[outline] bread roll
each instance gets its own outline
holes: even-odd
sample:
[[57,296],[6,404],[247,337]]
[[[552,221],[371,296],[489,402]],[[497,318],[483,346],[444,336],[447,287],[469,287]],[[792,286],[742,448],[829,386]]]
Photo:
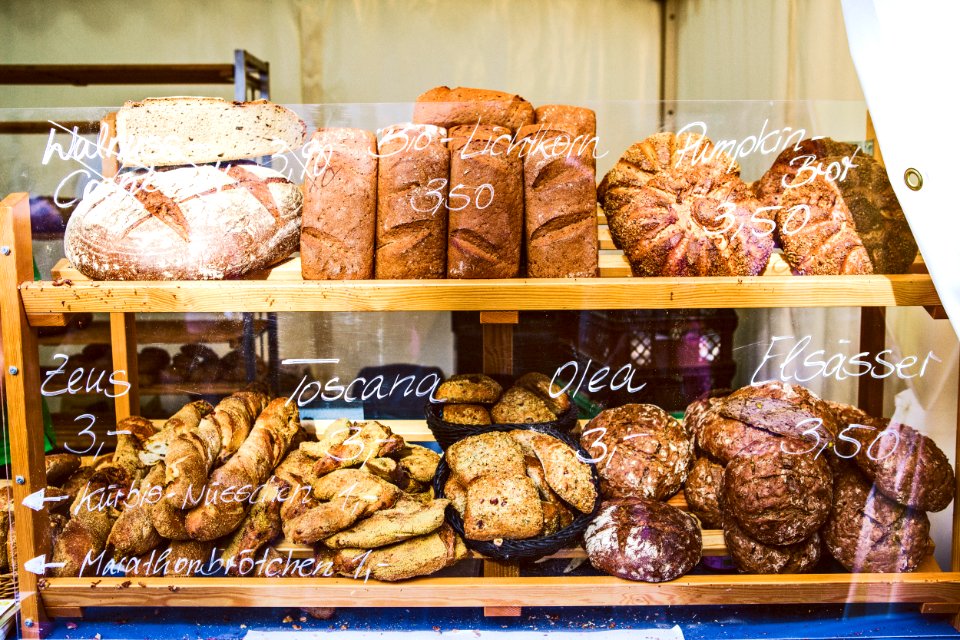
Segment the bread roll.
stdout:
[[254,164],[238,164],[218,167],[208,165],[178,168],[135,175],[122,174],[113,182],[102,182],[81,201],[68,222],[64,238],[65,255],[88,278],[104,280],[198,280],[235,278],[266,267],[289,256],[297,248],[300,224],[301,194],[297,186],[277,172]]
[[451,89],[445,86],[440,86],[427,91],[419,96],[414,107],[414,123],[431,124],[447,128],[459,125],[493,125],[505,127],[515,131],[524,126],[532,124],[535,116],[533,106],[522,97],[500,91],[459,87]]
[[311,139],[314,150],[307,162],[300,248],[303,278],[314,280],[345,279],[369,279],[373,278],[374,248],[376,228],[377,184],[378,165],[376,136],[369,131],[345,128],[325,128],[316,131]]
[[511,131],[502,126],[454,126],[450,131],[450,186],[453,191],[450,196],[447,277],[468,279],[483,278],[510,278],[519,275],[523,220],[523,177],[522,162],[515,148],[510,150]]
[[401,124],[390,127],[383,131],[379,146],[379,165],[377,195],[377,215],[375,273],[377,279],[420,279],[443,278],[446,272],[447,224],[448,220],[447,201],[449,174],[449,154],[444,141],[446,130],[432,125]]
[[116,126],[120,158],[125,166],[154,167],[176,165],[226,162],[295,150],[303,144],[306,133],[306,124],[291,110],[264,100],[249,102],[229,102],[220,98],[200,97],[166,97],[126,103],[117,113]]
[[596,186],[591,151],[575,145],[572,136],[565,131],[534,125],[518,131],[524,170],[525,242],[527,257],[527,276],[532,277],[594,277],[598,275],[598,235],[596,219]]

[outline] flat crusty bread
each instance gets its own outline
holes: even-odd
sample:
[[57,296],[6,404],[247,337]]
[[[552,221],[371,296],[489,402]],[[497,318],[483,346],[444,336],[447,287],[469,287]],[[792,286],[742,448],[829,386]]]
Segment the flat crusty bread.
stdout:
[[293,111],[265,100],[249,102],[229,102],[220,98],[200,97],[167,97],[163,98],[148,98],[140,102],[127,101],[117,114],[116,127],[120,160],[126,166],[150,167],[223,162],[250,158],[295,150],[304,144],[307,126]]

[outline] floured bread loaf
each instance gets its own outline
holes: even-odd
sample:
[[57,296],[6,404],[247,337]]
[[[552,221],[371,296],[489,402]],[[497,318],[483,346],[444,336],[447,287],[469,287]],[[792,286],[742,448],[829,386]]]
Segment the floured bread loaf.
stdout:
[[101,183],[80,203],[68,222],[64,239],[65,253],[70,262],[86,276],[100,280],[194,280],[236,278],[250,271],[262,269],[290,255],[298,247],[302,196],[297,186],[275,171],[252,163],[217,167],[209,165],[120,175],[115,182]]
[[219,98],[200,97],[149,98],[139,102],[127,101],[117,114],[116,123],[120,159],[125,166],[153,167],[190,164],[225,162],[290,151],[303,145],[306,134],[306,125],[293,111],[265,100],[249,102],[229,102]]

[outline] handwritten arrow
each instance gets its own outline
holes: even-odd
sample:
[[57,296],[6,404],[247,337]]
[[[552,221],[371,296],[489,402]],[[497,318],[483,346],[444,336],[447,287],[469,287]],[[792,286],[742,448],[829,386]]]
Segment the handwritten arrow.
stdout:
[[54,563],[46,563],[46,555],[40,555],[24,562],[24,569],[37,575],[44,575],[46,568],[59,568],[65,566],[66,562]]
[[69,499],[69,496],[57,496],[49,498],[45,497],[45,489],[41,489],[23,498],[23,505],[36,511],[43,510],[45,502],[56,502]]

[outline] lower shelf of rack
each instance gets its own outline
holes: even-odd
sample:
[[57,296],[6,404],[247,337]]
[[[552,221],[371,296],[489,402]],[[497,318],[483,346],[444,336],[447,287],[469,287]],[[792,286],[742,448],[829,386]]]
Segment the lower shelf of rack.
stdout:
[[44,605],[55,612],[61,608],[174,606],[187,607],[287,607],[291,606],[340,607],[450,607],[711,605],[886,603],[960,603],[960,572],[922,572],[905,574],[710,575],[690,575],[660,584],[632,582],[606,576],[579,577],[437,578],[426,577],[397,583],[387,583],[340,578],[103,578],[66,578],[48,579],[41,592]]

